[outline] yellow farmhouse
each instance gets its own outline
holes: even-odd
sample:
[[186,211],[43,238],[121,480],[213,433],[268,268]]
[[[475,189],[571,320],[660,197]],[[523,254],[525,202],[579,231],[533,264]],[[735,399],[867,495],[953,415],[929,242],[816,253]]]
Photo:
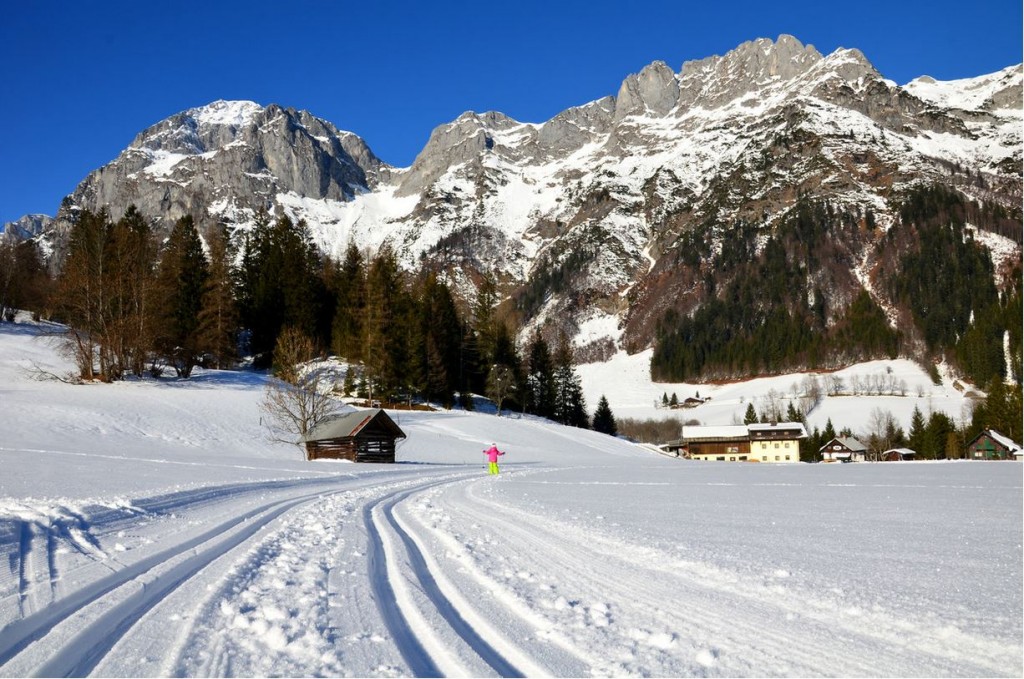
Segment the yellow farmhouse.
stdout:
[[681,439],[670,446],[677,454],[689,459],[704,461],[751,462],[772,463],[799,463],[799,441],[807,435],[802,423],[782,422],[780,423],[719,426],[684,426]]

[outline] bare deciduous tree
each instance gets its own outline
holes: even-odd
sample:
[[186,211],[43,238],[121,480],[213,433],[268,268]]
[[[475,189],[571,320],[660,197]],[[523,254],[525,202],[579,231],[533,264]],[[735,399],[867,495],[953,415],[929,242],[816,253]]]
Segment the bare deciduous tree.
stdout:
[[503,402],[507,398],[515,391],[515,375],[513,370],[509,366],[502,364],[498,364],[492,367],[487,379],[487,396],[496,402],[497,408],[497,413],[500,417]]
[[266,423],[273,441],[301,445],[306,436],[321,422],[338,412],[341,404],[331,395],[334,385],[334,373],[328,366],[310,363],[314,353],[312,341],[300,331],[288,327],[281,334],[275,347],[275,376],[268,379],[261,408],[267,417]]

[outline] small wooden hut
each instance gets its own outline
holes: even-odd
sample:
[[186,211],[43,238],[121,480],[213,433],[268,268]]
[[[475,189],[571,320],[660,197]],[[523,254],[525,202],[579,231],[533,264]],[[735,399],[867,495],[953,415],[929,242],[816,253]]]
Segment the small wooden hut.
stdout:
[[344,459],[360,462],[395,463],[396,439],[406,439],[405,434],[383,409],[360,410],[329,419],[316,426],[305,438],[307,460],[326,459]]
[[984,460],[995,460],[1020,459],[1021,446],[1006,436],[993,429],[987,429],[981,431],[967,446],[967,459]]

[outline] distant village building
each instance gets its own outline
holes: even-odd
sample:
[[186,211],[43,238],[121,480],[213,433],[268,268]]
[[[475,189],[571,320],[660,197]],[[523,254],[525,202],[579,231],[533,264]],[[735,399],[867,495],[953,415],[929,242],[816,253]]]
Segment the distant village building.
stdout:
[[307,460],[326,459],[344,459],[359,462],[395,463],[396,439],[406,439],[405,434],[383,409],[373,409],[371,410],[360,410],[329,419],[316,426],[305,438]]
[[796,462],[800,461],[799,452],[799,441],[807,436],[803,424],[799,422],[782,422],[766,424],[752,424],[748,425],[751,441],[751,454],[753,459],[763,462]]
[[995,430],[985,429],[967,444],[967,458],[977,460],[998,460],[1015,459],[1020,460],[1023,454],[1021,445]]
[[882,461],[912,461],[916,455],[916,451],[908,448],[893,448],[882,452],[881,457]]
[[711,426],[684,426],[681,439],[668,445],[668,449],[685,458],[703,461],[786,463],[799,462],[799,441],[807,435],[802,423],[763,424]]
[[819,449],[819,454],[823,462],[865,462],[867,454],[867,446],[855,438],[851,437],[835,437]]

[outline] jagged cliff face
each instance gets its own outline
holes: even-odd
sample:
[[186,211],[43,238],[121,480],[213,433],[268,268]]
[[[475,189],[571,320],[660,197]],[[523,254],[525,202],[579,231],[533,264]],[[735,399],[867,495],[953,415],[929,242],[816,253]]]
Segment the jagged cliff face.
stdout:
[[157,230],[168,230],[175,220],[190,214],[200,223],[219,219],[235,224],[249,224],[259,210],[278,211],[282,196],[319,200],[345,201],[374,188],[387,168],[361,139],[303,111],[246,102],[219,102],[173,116],[141,132],[115,160],[90,174],[64,202],[58,215],[55,236],[59,240],[80,208],[95,210],[105,207],[117,218],[131,204],[154,220]]
[[[680,251],[699,229],[712,252],[729,239],[738,220],[756,225],[762,243],[801,196],[819,198],[873,219],[879,229],[839,244],[836,260],[843,265],[814,282],[816,292],[834,297],[830,313],[838,314],[861,287],[875,293],[876,241],[892,223],[899,191],[916,182],[941,182],[974,197],[1019,207],[1021,199],[1021,66],[980,78],[943,84],[923,77],[901,88],[881,76],[858,50],[842,49],[826,56],[788,36],[743,44],[730,53],[684,64],[679,72],[658,61],[624,80],[617,94],[566,111],[542,124],[521,123],[499,113],[468,113],[436,129],[411,167],[398,169],[380,162],[361,139],[301,111],[227,101],[181,113],[145,131],[113,162],[90,175],[64,204],[57,225],[70,223],[76,209],[109,206],[115,216],[131,203],[166,226],[186,212],[201,221],[223,220],[244,230],[259,209],[307,220],[316,243],[328,254],[339,255],[350,241],[372,249],[388,242],[411,269],[426,261],[448,272],[457,289],[470,298],[481,273],[494,273],[529,325],[565,330],[590,358],[621,348],[639,350],[653,343],[655,322],[670,307],[687,314],[700,306],[709,288],[696,285],[694,271],[680,267]],[[991,237],[1002,257],[1020,260],[1019,244]]]

